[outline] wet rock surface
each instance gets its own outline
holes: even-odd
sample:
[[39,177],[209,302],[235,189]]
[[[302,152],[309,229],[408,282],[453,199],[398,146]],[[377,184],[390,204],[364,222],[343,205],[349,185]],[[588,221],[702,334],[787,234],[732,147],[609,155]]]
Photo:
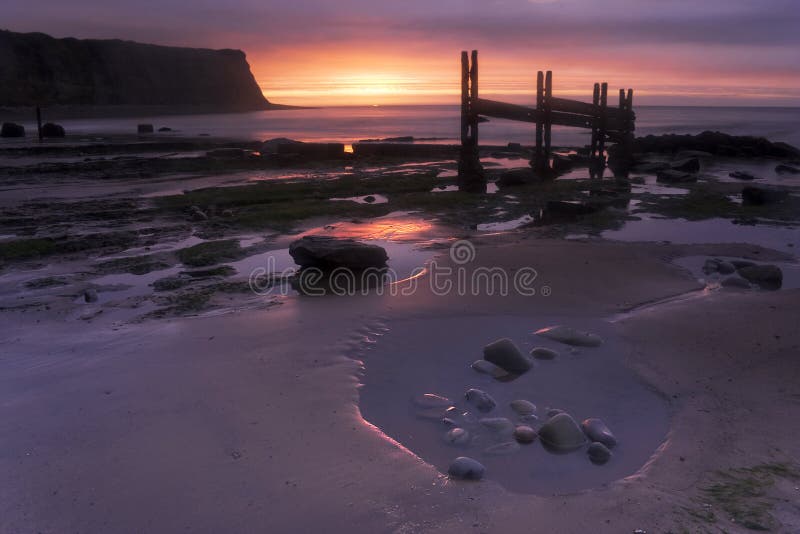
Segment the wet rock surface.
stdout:
[[458,457],[453,461],[448,470],[448,474],[453,478],[465,480],[478,480],[482,479],[486,468],[478,461],[468,457]]
[[739,269],[738,274],[748,281],[756,284],[763,289],[773,290],[781,288],[783,280],[783,273],[779,267],[772,265],[751,265]]
[[595,418],[590,418],[585,420],[581,423],[581,427],[584,432],[591,442],[599,442],[609,448],[613,448],[617,443],[616,438],[611,431],[601,419]]
[[553,450],[559,452],[570,452],[582,447],[586,442],[586,438],[580,427],[571,416],[565,413],[558,413],[547,421],[539,430],[539,436],[544,445]]
[[509,373],[522,374],[530,370],[532,365],[529,359],[524,356],[514,342],[507,338],[502,338],[484,347],[484,359],[496,365]]
[[489,394],[481,390],[472,388],[465,393],[465,399],[476,408],[479,412],[489,412],[496,407],[496,402]]
[[351,239],[345,239],[326,236],[306,236],[293,242],[289,248],[289,253],[296,263],[302,267],[313,267],[325,270],[329,270],[341,267],[355,269],[381,268],[385,267],[388,260],[388,255],[385,249],[377,245],[367,244]]
[[587,450],[587,453],[591,462],[597,465],[604,465],[611,459],[612,453],[603,443],[595,442],[590,444]]
[[533,358],[541,360],[552,360],[558,358],[558,352],[554,350],[544,347],[534,347],[530,352],[530,354]]

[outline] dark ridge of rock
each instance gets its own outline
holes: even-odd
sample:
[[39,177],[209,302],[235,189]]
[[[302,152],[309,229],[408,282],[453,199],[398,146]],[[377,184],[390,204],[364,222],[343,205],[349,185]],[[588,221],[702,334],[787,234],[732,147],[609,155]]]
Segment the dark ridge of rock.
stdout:
[[330,270],[338,268],[363,269],[385,267],[389,257],[384,249],[377,245],[362,243],[352,239],[338,238],[327,236],[305,236],[291,243],[289,253],[296,263],[302,267],[314,267],[324,270]]
[[171,47],[116,40],[82,40],[71,38],[57,39],[41,33],[18,33],[0,30],[0,105],[12,107],[47,106],[180,106],[222,111],[240,111],[264,109],[269,106],[251,72],[244,53],[238,50],[217,50]]
[[766,156],[780,158],[795,158],[800,156],[800,149],[782,142],[771,142],[764,137],[742,136],[734,136],[720,132],[705,131],[696,135],[681,134],[651,135],[635,138],[632,147],[634,152],[641,153],[676,153],[689,150],[706,152],[714,155],[744,157],[761,157]]

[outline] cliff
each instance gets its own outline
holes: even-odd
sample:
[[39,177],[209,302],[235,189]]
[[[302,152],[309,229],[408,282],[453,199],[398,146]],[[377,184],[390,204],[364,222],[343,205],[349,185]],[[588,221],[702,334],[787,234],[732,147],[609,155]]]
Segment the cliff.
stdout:
[[195,107],[210,111],[243,111],[269,108],[270,104],[264,97],[251,72],[244,53],[238,50],[218,50],[168,47],[117,40],[81,40],[72,38],[58,39],[39,33],[18,33],[0,30],[0,106],[159,106]]

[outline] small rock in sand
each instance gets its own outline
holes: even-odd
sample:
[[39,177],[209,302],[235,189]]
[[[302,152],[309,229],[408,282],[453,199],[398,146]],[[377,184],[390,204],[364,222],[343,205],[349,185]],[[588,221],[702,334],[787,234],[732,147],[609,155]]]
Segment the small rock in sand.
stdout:
[[577,330],[567,326],[559,325],[538,330],[536,334],[565,344],[574,346],[595,347],[600,346],[603,341],[601,337],[591,333]]
[[725,275],[730,274],[736,272],[736,267],[732,263],[725,261],[720,261],[718,265],[718,272]]
[[587,442],[583,432],[579,426],[570,415],[564,413],[560,413],[549,419],[540,429],[539,434],[540,439],[545,446],[557,452],[569,452],[577,449],[581,447]]
[[537,359],[546,360],[553,360],[558,356],[558,352],[548,348],[542,347],[534,347],[530,352],[531,356]]
[[483,418],[479,420],[480,424],[498,436],[503,437],[511,437],[514,430],[514,425],[508,418]]
[[504,338],[487,345],[484,349],[484,359],[496,365],[509,373],[518,374],[522,374],[528,371],[532,366],[530,360],[523,355],[515,344],[510,339]]
[[755,180],[759,178],[747,172],[741,171],[734,171],[729,173],[729,177],[740,180],[746,181],[750,181]]
[[448,472],[449,475],[454,478],[468,480],[479,480],[484,476],[485,468],[480,462],[468,457],[458,457],[453,461],[449,467]]
[[465,394],[465,399],[477,408],[480,412],[488,412],[496,407],[496,402],[489,394],[479,389],[471,388]]
[[85,290],[84,295],[84,301],[87,303],[92,303],[97,301],[98,299],[98,295],[96,290],[92,288],[90,288]]
[[415,405],[421,408],[442,408],[443,410],[453,406],[453,402],[448,398],[438,395],[430,393],[426,393],[413,398],[412,401]]
[[599,442],[593,442],[588,448],[587,452],[591,462],[597,465],[602,465],[608,462],[612,455],[611,451],[603,444]]
[[445,435],[445,441],[450,444],[458,446],[463,445],[469,442],[470,438],[469,432],[462,428],[457,427],[449,430]]
[[490,446],[483,451],[484,454],[492,456],[499,456],[512,454],[520,450],[520,447],[518,443],[514,441],[510,441]]
[[591,441],[600,443],[612,449],[617,443],[616,438],[607,426],[601,419],[595,418],[590,418],[585,420],[581,423],[581,427],[586,435]]
[[518,425],[514,430],[514,437],[518,443],[529,443],[533,442],[536,438],[537,434],[535,430],[531,427],[526,425]]
[[534,414],[537,410],[536,405],[526,400],[519,399],[511,402],[510,405],[513,411],[520,415],[529,415]]

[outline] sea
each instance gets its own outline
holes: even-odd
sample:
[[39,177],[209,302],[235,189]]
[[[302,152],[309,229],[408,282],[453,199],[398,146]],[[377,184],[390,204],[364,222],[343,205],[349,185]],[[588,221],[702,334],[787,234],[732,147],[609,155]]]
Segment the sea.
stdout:
[[[362,140],[412,136],[419,142],[457,143],[459,134],[459,107],[455,105],[398,106],[335,107],[279,110],[224,114],[153,116],[117,118],[53,120],[62,124],[70,135],[94,136],[135,133],[138,123],[152,123],[156,128],[167,127],[172,129],[172,135],[191,136],[207,135],[217,137],[263,140],[281,137],[304,141],[342,142],[346,144]],[[707,130],[720,131],[728,134],[761,136],[773,141],[781,141],[800,147],[800,108],[756,107],[704,107],[636,106],[636,135],[678,133],[695,134]],[[480,125],[481,145],[504,145],[509,142],[533,144],[535,131],[532,124],[495,119]],[[589,131],[575,128],[553,127],[553,146],[581,146],[589,143]],[[35,131],[35,124],[31,121],[23,124],[31,131]]]

